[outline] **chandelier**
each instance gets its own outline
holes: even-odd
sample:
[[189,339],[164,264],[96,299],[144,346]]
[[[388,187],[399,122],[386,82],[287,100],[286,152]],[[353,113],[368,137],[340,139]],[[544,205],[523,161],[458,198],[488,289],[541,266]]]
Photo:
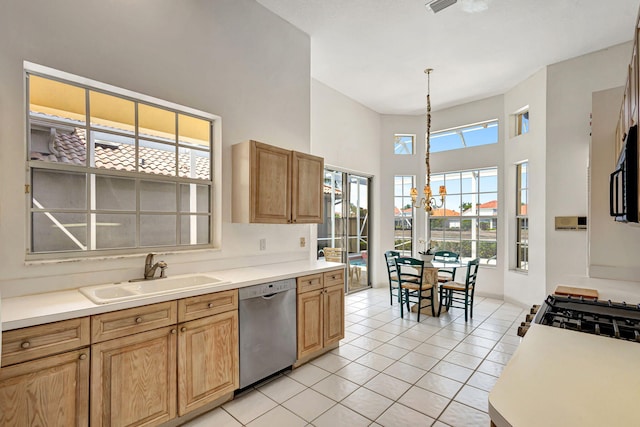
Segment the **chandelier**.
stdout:
[[426,152],[425,156],[426,172],[426,184],[424,187],[424,197],[417,201],[418,192],[416,188],[412,188],[410,191],[413,207],[418,208],[424,208],[426,213],[431,214],[434,209],[441,208],[444,204],[446,193],[446,188],[443,184],[439,188],[440,203],[439,203],[433,195],[430,184],[431,180],[430,155],[430,138],[431,116],[430,87],[430,74],[433,70],[431,67],[424,70],[427,75],[427,92],[426,101],[427,105],[426,118]]

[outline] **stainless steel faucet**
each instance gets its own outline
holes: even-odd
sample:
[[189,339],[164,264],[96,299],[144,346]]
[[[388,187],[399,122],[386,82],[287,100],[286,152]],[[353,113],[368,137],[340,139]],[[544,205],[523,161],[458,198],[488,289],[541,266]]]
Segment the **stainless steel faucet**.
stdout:
[[146,257],[145,263],[144,278],[145,280],[149,280],[154,279],[155,273],[158,267],[161,271],[160,274],[160,278],[164,278],[166,277],[165,273],[165,269],[168,267],[167,263],[163,261],[159,261],[154,264],[153,261],[154,257],[154,253],[149,253]]

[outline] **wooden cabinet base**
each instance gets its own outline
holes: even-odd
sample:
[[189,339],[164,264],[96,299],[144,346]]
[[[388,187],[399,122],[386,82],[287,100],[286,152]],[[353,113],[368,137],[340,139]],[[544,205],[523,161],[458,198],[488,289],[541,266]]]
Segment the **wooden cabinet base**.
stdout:
[[91,372],[91,426],[109,426],[113,425],[134,426],[155,426],[172,419],[176,416],[176,351],[177,343],[175,326],[170,326],[92,345]]
[[311,353],[299,359],[294,363],[293,368],[297,368],[310,361],[338,347],[339,347],[339,342],[336,342],[320,349],[313,353]]
[[167,422],[162,424],[161,427],[175,427],[180,426],[220,406],[229,401],[233,400],[234,396],[233,392],[224,395],[213,401],[182,416],[173,419]]
[[88,426],[89,365],[88,348],[18,364],[0,369],[0,426],[8,426],[27,427],[35,425],[42,426]]

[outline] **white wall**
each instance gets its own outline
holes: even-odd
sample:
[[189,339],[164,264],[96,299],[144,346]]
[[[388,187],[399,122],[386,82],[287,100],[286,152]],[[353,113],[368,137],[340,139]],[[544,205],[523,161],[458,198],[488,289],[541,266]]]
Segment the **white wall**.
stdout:
[[[346,171],[372,177],[372,200],[370,200],[370,245],[375,254],[381,253],[380,238],[380,223],[381,199],[379,195],[387,191],[381,187],[380,174],[381,133],[381,120],[379,114],[316,80],[312,80],[311,93],[311,148],[314,154],[324,157],[326,166],[331,166]],[[374,285],[386,279],[386,270],[376,257],[372,257],[370,264],[369,278]],[[313,228],[312,233],[317,233],[317,227]],[[315,250],[312,255],[315,259]]]
[[[218,251],[199,251],[186,254],[167,254],[162,256],[169,265],[169,275],[307,258],[312,248],[299,248],[299,237],[310,238],[312,225],[244,225],[231,223],[231,145],[249,138],[305,152],[310,152],[310,41],[308,36],[252,0],[217,0],[205,1],[139,0],[132,2],[88,0],[81,2],[68,0],[40,1],[3,0],[0,21],[0,140],[4,149],[0,161],[0,243],[0,288],[4,297],[141,277],[144,256],[74,262],[25,264],[26,201],[24,191],[24,167],[26,133],[23,64],[25,60],[222,116],[223,174],[222,196],[223,204],[222,250]],[[259,238],[267,238],[267,251],[259,252]]]
[[[547,261],[546,292],[551,293],[557,284],[579,284],[590,287],[588,267],[589,247],[594,257],[592,264],[607,265],[615,270],[623,266],[637,265],[638,239],[631,236],[638,232],[627,227],[612,233],[592,233],[590,242],[586,232],[554,231],[554,217],[568,215],[588,216],[588,228],[598,230],[605,225],[609,230],[613,221],[604,212],[608,211],[608,188],[605,192],[601,187],[608,184],[608,174],[613,171],[614,164],[609,155],[600,155],[596,150],[591,158],[591,169],[597,171],[602,164],[607,172],[593,177],[591,193],[589,195],[588,180],[590,133],[590,113],[596,109],[592,105],[592,93],[624,85],[633,45],[629,42],[552,65],[548,67],[547,108],[547,194],[546,257]],[[607,283],[600,281],[592,286],[606,291]],[[622,101],[621,97],[617,105],[612,107],[617,115]],[[589,196],[592,196],[592,209],[589,213]],[[599,256],[604,251],[610,254],[606,257]],[[613,133],[615,121],[608,130]]]
[[[546,96],[547,72],[546,66],[516,86],[505,94],[504,124],[502,132],[505,139],[504,154],[505,159],[503,173],[504,189],[502,225],[505,231],[503,267],[504,273],[504,296],[506,300],[518,302],[529,305],[543,300],[546,295],[545,286],[546,261],[545,256],[547,246],[545,238],[546,198],[546,186],[547,140],[546,136],[547,112]],[[529,269],[527,273],[515,271],[516,259],[515,243],[516,239],[516,164],[528,160],[528,179],[529,253]],[[528,105],[530,124],[529,133],[515,137],[515,113]]]
[[[614,151],[615,129],[623,95],[623,87],[596,92],[593,95],[593,119],[590,155],[593,160],[590,169],[590,180],[591,200],[589,214],[591,221],[589,232],[591,245],[589,249],[590,263],[590,278],[577,278],[580,284],[600,289],[605,298],[620,301],[638,302],[640,298],[640,267],[637,256],[640,252],[640,226],[618,223],[612,220],[608,213],[609,175],[613,170],[617,160]],[[596,277],[613,278],[617,277],[625,280],[604,280]]]

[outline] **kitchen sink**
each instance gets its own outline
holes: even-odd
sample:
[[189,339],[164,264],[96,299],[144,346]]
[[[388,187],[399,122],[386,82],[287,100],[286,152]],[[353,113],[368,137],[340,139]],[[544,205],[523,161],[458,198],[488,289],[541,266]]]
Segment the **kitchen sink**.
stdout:
[[229,282],[211,276],[203,275],[187,275],[168,278],[161,278],[136,282],[116,283],[83,287],[78,290],[96,304],[102,304],[137,299],[151,296],[168,294],[212,286],[228,284]]

